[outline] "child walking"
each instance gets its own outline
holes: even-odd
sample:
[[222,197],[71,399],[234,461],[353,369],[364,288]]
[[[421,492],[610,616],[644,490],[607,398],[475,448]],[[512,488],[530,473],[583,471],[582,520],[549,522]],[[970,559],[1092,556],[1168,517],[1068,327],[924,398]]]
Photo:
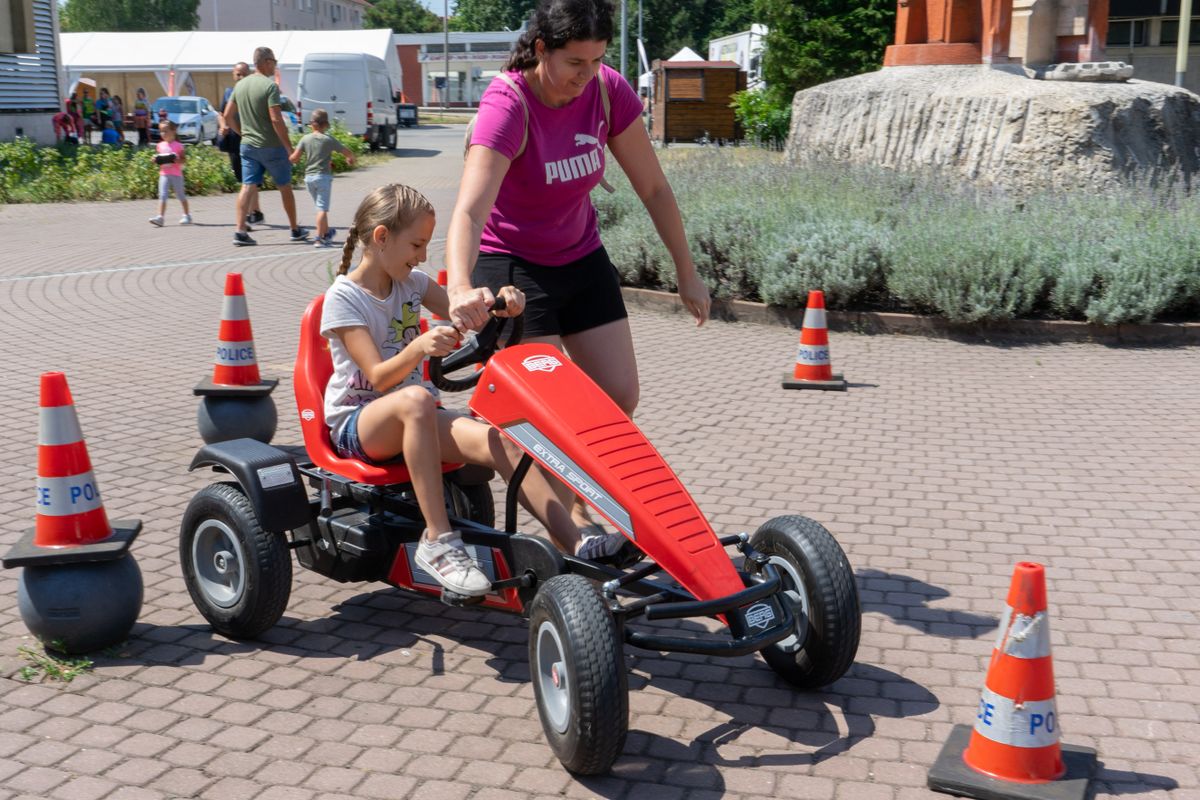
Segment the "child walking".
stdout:
[[[426,527],[416,554],[417,563],[447,589],[466,596],[486,594],[491,582],[466,553],[460,533],[450,528],[444,500],[441,465],[444,461],[488,465],[509,481],[522,455],[492,427],[466,416],[438,408],[433,389],[423,382],[421,366],[425,357],[450,355],[460,335],[452,326],[438,326],[420,334],[419,321],[422,304],[444,317],[450,305],[445,290],[416,268],[424,259],[435,228],[435,210],[426,198],[407,185],[391,184],[375,189],[359,205],[345,243],[339,274],[325,294],[320,333],[329,339],[334,371],[325,391],[325,415],[337,453],[376,464],[403,455]],[[621,553],[626,540],[618,534],[602,533],[583,539],[561,497],[539,469],[527,473],[520,494],[521,503],[543,524],[558,547],[581,558],[610,559]],[[510,285],[498,291],[508,304],[506,314],[520,314],[525,302],[524,294]],[[361,261],[351,270],[350,264],[356,245],[362,245]]]
[[159,209],[157,215],[149,219],[150,224],[160,227],[164,225],[164,218],[169,192],[173,191],[182,205],[183,213],[179,221],[179,225],[190,225],[192,220],[186,195],[183,173],[183,165],[186,159],[183,145],[176,138],[177,124],[169,120],[160,122],[161,141],[156,145],[156,161],[160,164],[159,177]]
[[328,224],[328,215],[332,183],[331,155],[335,152],[341,152],[352,165],[355,160],[353,153],[340,142],[326,133],[329,127],[328,111],[316,108],[310,116],[311,132],[302,137],[289,157],[290,163],[298,163],[301,157],[305,158],[305,184],[316,206],[316,238],[314,245],[318,247],[331,247],[334,231]]

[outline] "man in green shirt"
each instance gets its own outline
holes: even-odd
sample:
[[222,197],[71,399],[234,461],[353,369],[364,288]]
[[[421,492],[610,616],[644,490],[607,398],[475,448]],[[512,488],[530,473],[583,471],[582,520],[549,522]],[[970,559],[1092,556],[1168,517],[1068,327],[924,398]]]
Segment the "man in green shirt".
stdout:
[[291,241],[304,242],[309,234],[297,224],[295,199],[291,184],[291,165],[288,159],[290,140],[282,114],[280,94],[274,78],[277,63],[271,48],[258,47],[253,54],[256,72],[237,82],[222,115],[228,127],[241,136],[240,151],[242,162],[242,187],[237,200],[237,230],[234,235],[235,247],[257,244],[248,234],[247,214],[256,205],[257,195],[265,174],[269,174],[279,190],[283,206],[291,227]]

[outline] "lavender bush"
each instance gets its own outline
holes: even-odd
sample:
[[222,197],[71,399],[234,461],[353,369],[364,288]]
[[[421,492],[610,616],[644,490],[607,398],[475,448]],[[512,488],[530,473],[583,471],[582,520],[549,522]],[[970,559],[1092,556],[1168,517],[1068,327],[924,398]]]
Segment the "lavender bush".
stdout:
[[[951,178],[841,165],[785,166],[778,154],[752,148],[700,148],[662,151],[660,157],[679,201],[697,267],[717,297],[757,300],[788,306],[802,305],[809,289],[823,288],[830,307],[904,309],[935,314],[957,322],[982,322],[1029,316],[1083,319],[1105,325],[1200,316],[1200,198],[1170,187],[1131,186],[1106,196],[1052,195],[1019,198],[994,190],[965,186]],[[618,191],[594,195],[606,247],[628,285],[675,289],[674,267],[623,173],[614,167],[607,175]]]

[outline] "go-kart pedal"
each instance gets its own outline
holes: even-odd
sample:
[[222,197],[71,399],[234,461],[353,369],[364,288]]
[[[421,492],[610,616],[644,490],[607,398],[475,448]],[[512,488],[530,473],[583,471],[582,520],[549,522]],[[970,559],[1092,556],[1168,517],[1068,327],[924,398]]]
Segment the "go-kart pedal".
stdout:
[[451,607],[466,607],[480,604],[486,599],[486,595],[466,595],[460,594],[449,589],[443,588],[439,597],[441,603]]

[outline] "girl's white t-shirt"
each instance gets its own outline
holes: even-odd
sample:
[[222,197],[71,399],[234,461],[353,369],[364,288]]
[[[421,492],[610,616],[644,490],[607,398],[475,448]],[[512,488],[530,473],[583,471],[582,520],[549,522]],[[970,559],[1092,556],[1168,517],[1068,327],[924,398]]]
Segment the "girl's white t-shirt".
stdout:
[[[329,339],[333,368],[325,393],[325,418],[335,442],[340,433],[340,429],[355,409],[385,394],[376,390],[355,363],[334,330],[349,327],[366,327],[385,361],[397,354],[420,334],[420,317],[422,302],[430,284],[429,275],[415,268],[404,281],[393,281],[391,294],[385,299],[377,298],[342,274],[338,276],[325,294],[321,323],[321,334]],[[423,379],[423,372],[420,364],[390,391],[412,385],[424,385],[436,398],[437,390]]]

